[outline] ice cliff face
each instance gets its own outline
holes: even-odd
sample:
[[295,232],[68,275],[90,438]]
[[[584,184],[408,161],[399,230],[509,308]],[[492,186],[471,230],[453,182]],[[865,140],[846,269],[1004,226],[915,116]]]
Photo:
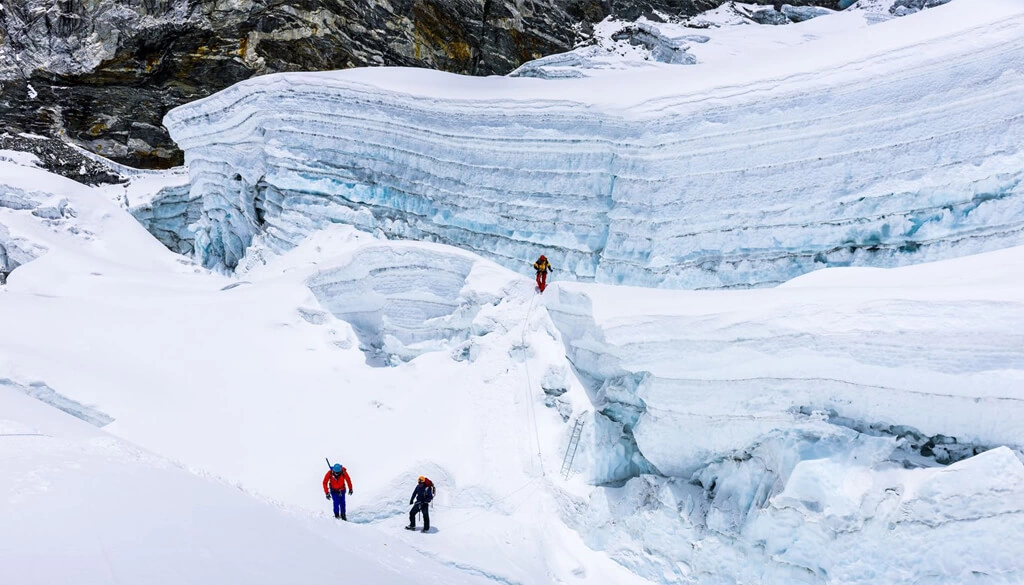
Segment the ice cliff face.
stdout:
[[1024,570],[1013,541],[1024,535],[1024,493],[1021,488],[1024,468],[1019,456],[1006,448],[995,449],[946,467],[905,469],[885,460],[890,444],[871,438],[826,433],[797,439],[781,436],[746,458],[723,462],[705,487],[696,482],[645,476],[576,504],[580,514],[566,516],[566,521],[575,525],[587,544],[608,554],[633,571],[657,583],[734,585],[739,582],[882,585],[916,579],[945,584],[1014,582]]
[[190,227],[199,220],[201,202],[190,193],[190,186],[186,183],[179,185],[170,185],[159,190],[152,200],[131,208],[130,212],[149,232],[168,248],[183,255],[192,255],[194,251],[194,235]]
[[523,272],[540,251],[552,258],[559,278],[661,287],[704,288],[774,284],[816,268],[841,265],[893,266],[998,248],[1020,242],[1024,221],[1020,160],[1024,134],[1020,104],[1024,102],[1024,14],[1012,4],[991,2],[981,11],[957,3],[865,29],[823,46],[813,59],[783,52],[740,69],[675,68],[675,75],[637,73],[615,80],[468,79],[421,71],[376,69],[320,74],[284,74],[251,80],[169,113],[165,122],[186,153],[195,195],[203,199],[195,250],[205,266],[234,268],[257,234],[277,250],[289,249],[316,228],[343,222],[391,237],[421,239],[461,246]]
[[[1018,384],[1024,371],[1024,295],[1019,280],[1024,247],[895,270],[855,269],[820,271],[773,289],[749,291],[661,291],[560,283],[544,294],[545,305],[564,342],[567,356],[588,386],[596,414],[583,448],[593,482],[614,486],[568,508],[585,512],[565,517],[589,543],[650,580],[669,583],[797,582],[806,583],[888,583],[935,574],[935,583],[1000,583],[1024,572],[1024,563],[1000,535],[1024,533],[1024,494],[1017,478],[1024,476],[1024,408]],[[896,553],[940,549],[940,554]]]
[[[809,412],[833,413],[829,420],[847,419],[889,427],[906,426],[919,432],[918,450],[936,435],[957,437],[960,442],[981,445],[1020,445],[1022,405],[1014,398],[1018,375],[1024,370],[1024,309],[1016,293],[997,289],[934,295],[925,290],[894,294],[883,291],[852,294],[833,288],[787,286],[771,290],[736,292],[735,302],[706,307],[700,292],[681,297],[666,292],[637,290],[629,308],[616,308],[602,301],[601,289],[579,290],[563,284],[546,296],[546,305],[566,344],[567,356],[597,391],[597,406],[616,420],[625,419],[643,457],[667,476],[687,476],[703,462],[722,454],[741,451],[775,428],[799,428],[804,422],[816,425]],[[998,322],[983,317],[992,312],[1007,316]],[[607,480],[617,479],[614,470],[607,470]],[[1007,265],[994,262],[993,274]],[[680,428],[687,433],[668,432]]]

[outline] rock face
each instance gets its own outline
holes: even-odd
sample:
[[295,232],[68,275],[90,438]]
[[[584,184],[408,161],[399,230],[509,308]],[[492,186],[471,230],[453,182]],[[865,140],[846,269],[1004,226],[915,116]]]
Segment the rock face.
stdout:
[[123,183],[126,179],[107,166],[89,158],[84,154],[60,140],[40,136],[24,135],[14,135],[7,133],[0,133],[0,150],[10,150],[31,153],[37,157],[39,166],[51,172],[88,185],[113,184]]
[[160,168],[181,164],[184,158],[160,123],[167,110],[210,94],[254,75],[284,71],[325,70],[378,65],[423,67],[473,75],[505,74],[529,60],[568,50],[588,34],[590,24],[611,15],[627,19],[690,15],[722,4],[720,0],[134,0],[6,0],[0,6],[0,117],[7,129],[64,137],[116,161],[139,167]]

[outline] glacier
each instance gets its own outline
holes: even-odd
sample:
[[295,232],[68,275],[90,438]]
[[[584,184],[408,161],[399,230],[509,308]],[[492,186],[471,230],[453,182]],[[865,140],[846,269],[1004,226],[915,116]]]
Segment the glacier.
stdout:
[[[816,271],[769,290],[681,291],[562,282],[537,296],[531,280],[450,245],[390,240],[343,225],[317,231],[280,256],[254,244],[238,267],[245,277],[204,271],[157,243],[125,209],[124,195],[141,205],[152,199],[119,185],[87,187],[37,169],[0,161],[0,187],[39,209],[64,207],[75,214],[59,221],[26,209],[0,208],[0,224],[46,251],[18,268],[0,292],[0,435],[0,457],[14,466],[0,480],[0,491],[21,504],[0,509],[17,529],[3,536],[16,576],[43,566],[42,581],[58,581],[81,565],[35,561],[46,549],[47,512],[93,500],[92,514],[72,513],[66,547],[90,572],[106,566],[89,533],[116,544],[107,561],[114,569],[150,582],[178,567],[200,582],[220,582],[238,575],[279,581],[285,564],[251,575],[252,554],[315,533],[310,575],[339,562],[329,543],[368,559],[373,582],[382,562],[399,582],[473,582],[593,584],[708,583],[1014,583],[1024,572],[1018,545],[1024,532],[1024,456],[1020,445],[1024,247],[894,269],[838,268]],[[427,537],[401,530],[411,479],[426,473],[440,486],[434,519],[441,532]],[[348,525],[336,525],[319,490],[325,455],[343,459],[356,481]],[[208,537],[180,528],[180,510],[211,505],[224,513],[215,518],[222,529],[241,516],[254,548],[236,549],[221,539],[242,534],[198,525]],[[44,428],[53,417],[68,419],[41,400],[77,416],[102,413],[103,430],[69,419],[90,444],[63,441],[65,425]],[[149,515],[136,487],[155,475],[181,489],[159,493],[167,508]],[[134,536],[153,530],[168,539],[203,543],[199,550],[134,547]],[[564,477],[560,468],[575,419],[586,422],[575,463]],[[70,466],[88,485],[69,491],[62,475]],[[52,484],[59,501],[36,491],[41,477]],[[210,551],[219,551],[215,567],[204,562]],[[134,496],[118,494],[119,477]]]
[[[421,70],[377,69],[271,75],[249,80],[168,113],[164,122],[186,154],[192,196],[202,201],[195,226],[195,254],[207,268],[235,269],[254,241],[274,251],[286,251],[326,224],[345,223],[384,236],[452,244],[524,273],[540,251],[553,258],[559,279],[692,289],[773,285],[817,268],[854,265],[895,266],[996,249],[1022,242],[1021,154],[1024,93],[1024,11],[1017,2],[986,0],[956,3],[751,58],[730,67],[675,66],[590,79],[465,78]],[[849,15],[839,13],[781,29],[794,29]]]
[[[18,266],[0,293],[0,434],[0,457],[13,465],[0,490],[23,504],[0,510],[17,530],[4,537],[18,576],[42,564],[49,499],[27,488],[73,464],[88,485],[72,494],[56,481],[59,510],[94,498],[95,511],[72,514],[66,546],[99,575],[106,565],[88,535],[114,539],[118,550],[105,562],[145,581],[179,568],[203,583],[240,575],[278,581],[286,565],[252,574],[253,550],[293,550],[279,536],[314,544],[305,575],[330,575],[333,547],[368,553],[363,575],[383,582],[378,566],[401,582],[465,582],[619,584],[852,583],[1017,583],[1024,574],[1024,399],[1024,247],[1020,245],[1020,69],[1024,5],[1000,0],[952,4],[714,69],[666,64],[588,79],[463,79],[422,71],[366,71],[262,78],[171,114],[188,141],[190,187],[172,177],[134,177],[127,186],[86,187],[48,174],[17,155],[0,152],[0,240]],[[424,473],[439,484],[436,539],[402,531],[409,481]],[[344,459],[358,485],[345,526],[323,515],[323,455]],[[184,509],[208,504],[220,511],[211,541],[174,524]],[[556,282],[541,296],[523,272],[539,247],[556,260]],[[130,540],[141,528],[202,545],[200,550],[139,550]],[[167,509],[148,516],[139,486],[155,474],[170,486]],[[802,35],[859,15],[842,13],[772,30]],[[560,472],[575,420],[585,423],[574,465]],[[231,275],[201,269],[166,248],[188,253]],[[41,579],[60,580],[69,564],[49,563]],[[87,429],[38,400],[105,427]],[[760,287],[755,290],[657,290],[671,288]],[[135,496],[115,497],[120,476]],[[244,531],[256,547],[231,545]],[[210,550],[225,562],[204,564]]]
[[131,213],[155,238],[171,250],[180,254],[191,256],[194,252],[194,235],[190,228],[199,220],[201,203],[197,197],[192,196],[189,184],[164,187],[151,201],[132,207]]

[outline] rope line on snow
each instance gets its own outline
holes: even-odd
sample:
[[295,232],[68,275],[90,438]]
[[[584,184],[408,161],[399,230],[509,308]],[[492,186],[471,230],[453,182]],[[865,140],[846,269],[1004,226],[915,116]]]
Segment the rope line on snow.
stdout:
[[[533,427],[537,449],[537,457],[541,473],[541,477],[546,477],[546,472],[544,466],[537,418],[532,393],[532,388],[531,375],[528,356],[524,356],[524,364],[526,375],[526,382],[528,415]],[[539,294],[535,294],[531,299],[523,325],[521,336],[521,346],[526,349],[525,335],[532,313],[534,307]]]
[[[449,525],[446,530],[454,529],[467,523],[490,511],[490,509],[493,505],[503,501],[520,492],[539,481],[539,478],[533,478],[515,490],[501,497],[492,501],[487,507],[483,508],[475,514],[453,525]],[[471,507],[460,507],[456,508],[442,505],[441,508],[456,509],[468,509]],[[514,509],[517,510],[519,506]]]

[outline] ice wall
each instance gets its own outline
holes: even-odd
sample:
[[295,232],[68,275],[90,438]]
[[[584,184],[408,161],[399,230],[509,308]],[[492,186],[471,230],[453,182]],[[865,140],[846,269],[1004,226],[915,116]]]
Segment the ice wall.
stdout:
[[[840,271],[808,275],[821,278],[806,285],[798,281],[776,289],[712,293],[633,290],[623,293],[612,288],[563,284],[545,293],[546,307],[562,335],[571,363],[598,388],[614,384],[620,392],[600,395],[601,407],[619,419],[625,409],[637,412],[630,428],[641,454],[663,474],[683,477],[713,458],[744,450],[769,432],[813,423],[805,413],[817,410],[868,423],[911,427],[928,436],[943,434],[971,444],[1024,446],[1024,403],[1020,398],[1019,383],[1024,370],[1024,294],[1013,276],[1024,258],[1024,247],[977,257],[857,275],[847,282]],[[640,380],[631,386],[620,384],[623,379]]]
[[541,251],[553,259],[560,278],[646,286],[691,288],[766,285],[821,267],[839,265],[893,266],[1005,247],[1022,241],[1021,151],[1024,140],[1024,16],[1020,4],[1000,0],[952,4],[804,46],[732,63],[574,80],[466,78],[419,70],[385,69],[263,76],[170,112],[164,121],[185,152],[195,195],[203,199],[195,250],[206,266],[234,267],[256,234],[265,234],[278,249],[287,249],[321,226],[341,222],[394,237],[437,241],[469,249],[522,272]]
[[636,573],[662,583],[830,583],[887,584],[896,582],[999,583],[1020,581],[1024,564],[1008,541],[1024,533],[1024,500],[1018,478],[1024,477],[1024,404],[1020,387],[1024,365],[1024,246],[970,257],[895,269],[848,268],[819,271],[772,289],[736,291],[669,291],[570,283],[555,284],[542,297],[575,369],[589,384],[597,423],[583,440],[591,481],[607,486],[566,507],[563,517],[593,548],[603,550]]
[[1024,536],[1024,464],[1009,448],[998,448],[947,467],[906,469],[885,461],[886,443],[852,433],[796,438],[781,436],[746,457],[715,465],[718,482],[704,486],[687,480],[642,476],[617,489],[605,489],[563,517],[580,532],[587,544],[608,554],[633,571],[657,583],[733,585],[740,583],[777,583],[885,585],[900,582],[925,582],[945,585],[1014,583],[1024,571],[1024,562],[1016,552],[1018,539]]
[[201,203],[197,196],[193,195],[188,184],[168,186],[160,189],[150,200],[130,209],[131,214],[152,234],[163,244],[170,249],[181,254],[190,255],[194,253],[194,234],[190,227],[199,220]]

